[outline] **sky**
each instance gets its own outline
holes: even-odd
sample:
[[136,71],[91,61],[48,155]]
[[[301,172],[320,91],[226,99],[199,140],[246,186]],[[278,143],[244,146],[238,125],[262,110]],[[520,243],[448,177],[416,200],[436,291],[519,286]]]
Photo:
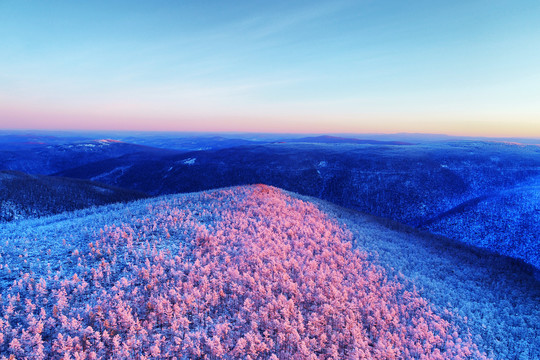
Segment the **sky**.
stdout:
[[58,1],[0,0],[0,129],[200,131],[216,131],[330,133],[441,133],[453,135],[519,137],[540,137],[540,1],[461,0],[449,1],[339,1],[250,0],[220,1],[137,1]]

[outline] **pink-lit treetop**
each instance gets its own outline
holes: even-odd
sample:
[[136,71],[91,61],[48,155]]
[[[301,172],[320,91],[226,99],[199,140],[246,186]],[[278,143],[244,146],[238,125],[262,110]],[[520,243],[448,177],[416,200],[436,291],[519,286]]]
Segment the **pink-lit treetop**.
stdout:
[[156,205],[148,205],[128,223],[105,227],[84,246],[72,253],[70,269],[38,277],[31,273],[23,273],[2,296],[0,314],[0,358],[35,359],[394,359],[460,359],[483,358],[467,334],[434,312],[423,298],[403,285],[402,280],[388,278],[382,268],[367,261],[367,255],[351,247],[350,233],[313,205],[291,197],[274,188],[258,185],[164,199]]

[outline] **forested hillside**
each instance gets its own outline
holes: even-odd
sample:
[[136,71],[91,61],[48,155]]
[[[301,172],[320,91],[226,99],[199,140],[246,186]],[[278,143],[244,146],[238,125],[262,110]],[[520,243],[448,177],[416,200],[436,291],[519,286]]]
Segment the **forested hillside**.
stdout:
[[407,145],[370,145],[339,143],[296,143],[292,142],[184,153],[162,158],[135,161],[127,156],[93,163],[63,172],[58,175],[97,180],[116,186],[134,189],[155,195],[170,193],[198,191],[219,187],[257,183],[268,184],[306,195],[313,196],[353,209],[394,220],[524,260],[540,268],[540,242],[537,225],[540,221],[540,202],[536,201],[537,196],[529,196],[531,189],[540,187],[540,147],[491,142],[469,141]]
[[86,180],[34,175],[30,175],[15,171],[0,171],[0,222],[11,221],[28,218],[44,216],[95,206],[118,202],[124,202],[149,197],[145,194],[138,191],[124,189]]
[[[2,140],[0,136],[0,170],[15,170],[34,175],[51,175],[55,173],[97,161],[114,158],[126,155],[134,155],[136,159],[158,158],[162,156],[168,156],[179,151],[161,149],[129,143],[111,139],[103,139],[68,142],[57,139],[38,138],[35,142],[28,142],[28,138],[19,139],[11,136],[5,136]],[[13,141],[9,142],[10,137]]]
[[[373,358],[377,359],[400,358],[459,359],[518,356],[533,358],[538,355],[538,293],[526,286],[511,289],[520,306],[515,308],[507,299],[508,288],[502,289],[485,282],[469,284],[471,291],[462,293],[472,304],[481,295],[489,302],[486,313],[512,311],[512,317],[478,319],[475,308],[451,308],[422,285],[434,280],[445,295],[451,294],[442,274],[421,266],[418,259],[410,264],[425,280],[406,274],[406,266],[386,262],[383,243],[389,244],[388,231],[396,237],[395,247],[402,242],[418,246],[415,256],[430,247],[406,238],[413,236],[390,230],[368,217],[353,220],[346,212],[323,204],[316,205],[274,188],[260,185],[143,200],[124,205],[110,205],[94,211],[83,210],[47,218],[14,222],[0,227],[3,244],[1,258],[0,353],[5,357],[60,358],[68,354],[75,358],[204,358]],[[506,271],[507,261],[499,256],[484,254],[503,263],[497,284],[507,282],[511,273],[525,282],[531,281],[529,270],[514,265]],[[517,337],[512,330],[498,345],[489,337],[501,329],[520,329],[524,321],[529,327]],[[481,269],[465,262],[453,264],[457,273]],[[518,350],[513,347],[520,340],[526,342]]]

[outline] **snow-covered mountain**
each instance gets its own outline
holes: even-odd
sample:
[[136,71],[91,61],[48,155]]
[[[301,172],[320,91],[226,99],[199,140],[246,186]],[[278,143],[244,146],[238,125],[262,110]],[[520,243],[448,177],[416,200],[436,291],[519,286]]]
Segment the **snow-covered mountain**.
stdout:
[[522,259],[540,268],[540,203],[537,198],[540,181],[540,147],[495,142],[462,141],[412,145],[384,145],[337,143],[279,143],[183,153],[167,157],[135,159],[127,156],[91,163],[59,173],[58,175],[89,179],[154,195],[205,190],[214,188],[255,183],[262,183],[330,201],[343,206],[394,220],[478,246],[482,246],[507,255]]
[[188,194],[172,195],[0,225],[0,274],[0,353],[3,357],[59,359],[66,356],[91,359],[196,358],[226,359],[405,358],[453,359],[496,358],[539,358],[540,290],[530,267],[520,262],[347,209],[263,185],[254,185]]

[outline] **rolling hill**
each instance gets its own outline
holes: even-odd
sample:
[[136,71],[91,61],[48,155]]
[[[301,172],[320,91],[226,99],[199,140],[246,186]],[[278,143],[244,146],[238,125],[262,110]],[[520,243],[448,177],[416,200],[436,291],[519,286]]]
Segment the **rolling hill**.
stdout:
[[[197,191],[221,187],[255,183],[265,183],[309,196],[314,196],[353,209],[394,220],[478,246],[482,246],[526,261],[540,268],[540,244],[537,225],[540,221],[540,204],[535,196],[540,179],[540,147],[495,142],[462,141],[402,146],[337,143],[279,143],[183,153],[161,158],[134,160],[130,155],[92,163],[62,172],[57,175],[95,180],[112,185],[142,191],[153,195]],[[492,224],[497,224],[495,232]]]
[[0,335],[0,354],[7,356],[57,359],[65,356],[95,358],[170,358],[176,356],[187,358],[370,358],[377,359],[398,358],[461,359],[494,358],[539,358],[540,290],[531,267],[521,262],[331,204],[262,185],[255,185],[188,194],[172,195],[10,223],[0,226],[0,235],[5,245],[0,248]]
[[38,217],[56,214],[66,211],[71,211],[84,208],[118,202],[124,202],[149,197],[145,194],[137,191],[124,189],[86,180],[34,175],[30,175],[15,171],[0,171],[0,222],[11,221],[33,217]]
[[136,156],[140,159],[157,158],[161,156],[167,156],[180,152],[174,150],[162,149],[128,143],[111,139],[88,140],[73,142],[62,142],[56,138],[51,139],[50,142],[45,142],[47,138],[24,137],[20,139],[15,138],[13,142],[0,142],[0,170],[13,170],[33,174],[48,175],[97,161],[114,158],[129,154]]

